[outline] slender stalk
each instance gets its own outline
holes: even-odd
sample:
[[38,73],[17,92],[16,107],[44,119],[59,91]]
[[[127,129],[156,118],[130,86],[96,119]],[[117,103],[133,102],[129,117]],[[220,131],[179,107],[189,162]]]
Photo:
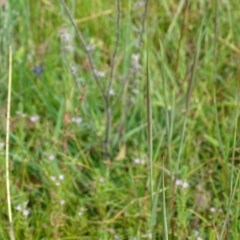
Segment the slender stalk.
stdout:
[[185,1],[184,6],[182,12],[183,10],[183,18],[181,22],[180,31],[180,35],[178,43],[177,50],[175,66],[175,80],[178,86],[181,87],[182,83],[179,82],[179,64],[180,52],[182,41],[184,36],[186,21],[186,16],[188,9],[188,1]]
[[[164,235],[164,239],[168,240],[168,228],[167,213],[166,199],[165,192],[165,176],[164,169],[162,172],[163,189],[162,202],[163,200],[163,218],[164,232],[163,237]],[[163,164],[163,170],[165,167],[164,166],[164,162]]]
[[106,100],[105,104],[106,104],[105,108],[106,112],[106,116],[105,143],[105,158],[109,158],[110,148],[111,128],[111,123],[112,111],[111,107],[110,98],[111,97],[109,93],[111,89],[113,81],[115,66],[116,59],[120,43],[120,25],[121,13],[120,0],[116,0],[117,10],[116,29],[116,39],[115,48],[112,55],[110,65],[110,74],[109,78],[108,83],[106,94]]
[[9,145],[10,125],[10,117],[11,103],[11,99],[12,79],[12,48],[13,47],[9,46],[9,67],[8,86],[8,91],[7,106],[7,110],[6,129],[6,155],[5,153],[6,158],[5,163],[6,161],[6,187],[7,197],[8,215],[9,223],[10,239],[13,240],[15,239],[14,235],[13,222],[12,217],[11,200],[10,183],[10,179],[9,160]]
[[[217,51],[218,33],[218,2],[216,1],[214,1],[214,9],[215,13],[214,20],[214,30],[213,49],[213,71],[212,75],[213,87],[213,94],[214,112],[214,117],[216,124],[215,124],[217,136],[220,143],[220,146],[224,146],[223,139],[221,135],[220,127],[221,123],[219,122],[218,113],[218,103],[216,89],[216,84],[215,84],[217,76]],[[225,158],[225,151],[223,147],[221,147],[220,150],[221,153],[223,158]]]
[[144,10],[141,23],[141,28],[140,35],[139,39],[138,48],[141,48],[142,47],[143,37],[145,30],[145,24],[147,17],[148,10],[148,6],[149,0],[145,0],[144,6]]
[[147,64],[146,62],[147,70],[146,68],[147,74],[146,72],[147,80],[147,86],[146,90],[147,100],[147,123],[148,129],[147,127],[148,137],[148,151],[149,159],[150,179],[150,197],[151,203],[150,207],[151,211],[151,217],[150,226],[152,235],[153,235],[154,225],[155,225],[152,217],[153,213],[154,205],[154,182],[153,177],[154,179],[153,172],[153,148],[152,143],[153,139],[152,134],[152,111],[151,92],[151,87],[150,80],[149,71],[148,48],[147,51]]
[[66,14],[70,21],[76,33],[80,43],[81,43],[82,47],[86,54],[89,62],[90,64],[91,71],[94,78],[101,92],[102,96],[106,102],[106,95],[103,87],[100,82],[100,80],[97,74],[92,57],[88,49],[87,43],[86,42],[81,32],[78,28],[67,6],[64,0],[60,0],[61,3],[66,13]]
[[[204,28],[207,24],[208,18],[208,16],[204,16],[201,23],[201,27],[199,33],[197,41],[196,51],[194,56],[193,63],[191,68],[191,72],[188,83],[186,96],[185,109],[184,121],[181,136],[181,140],[179,149],[178,154],[177,161],[176,172],[180,171],[179,170],[181,160],[183,151],[184,150],[185,138],[187,134],[187,126],[189,111],[192,94],[194,89],[195,77],[197,70],[197,69],[199,58],[202,42],[204,35]],[[205,4],[206,6],[206,2],[204,2]]]
[[[131,107],[131,105],[129,105],[128,93],[130,81],[137,78],[137,76],[138,72],[133,71],[133,73],[128,71],[126,75],[125,81],[123,83],[122,90],[121,88],[120,93],[112,105],[113,110],[117,105],[118,105],[121,100],[122,102],[122,123],[120,136],[122,136],[125,134],[126,128],[127,113]],[[142,50],[143,40],[144,33],[145,33],[148,8],[148,6],[149,0],[145,0],[144,3],[144,9],[142,14],[141,23],[141,28],[135,54],[140,54]],[[131,1],[129,1],[129,5],[128,8],[131,8]],[[126,41],[130,39],[129,36],[129,31],[128,33],[128,37]],[[131,21],[130,18],[129,16],[129,21]],[[129,30],[124,30],[127,31]]]
[[[166,78],[164,72],[164,68],[162,64],[162,70],[161,68],[163,87],[164,91],[163,95],[164,95],[165,104],[166,112],[165,110],[166,118],[166,127],[168,146],[168,157],[170,163],[171,161],[171,147],[172,129],[172,121],[173,117],[171,117],[169,112],[168,107],[167,91]],[[163,230],[164,228],[163,234],[164,238],[162,238],[168,240],[168,228],[167,213],[167,209],[165,193],[165,176],[164,171],[165,167],[164,164],[164,160],[163,158],[163,162],[162,181],[163,193],[162,197],[163,219]],[[160,40],[161,53],[163,54],[161,56],[163,64],[165,61],[165,56],[164,52],[165,50]]]
[[[180,81],[179,78],[179,71],[180,53],[183,37],[184,39],[186,28],[186,20],[188,9],[189,4],[186,0],[182,9],[181,7],[182,15],[183,15],[181,20],[180,27],[180,34],[177,47],[177,51],[174,70],[175,68],[174,74],[176,83],[179,88],[180,93],[183,86],[184,80]],[[169,162],[172,162],[172,156],[171,145],[173,128],[174,114],[174,108],[171,112],[171,129],[167,129],[168,131],[168,150]],[[176,220],[174,214],[171,214],[170,223],[171,238],[173,239],[175,234]],[[172,189],[172,196],[170,201],[169,206],[171,210],[175,209],[176,200],[175,199],[176,193],[176,189],[174,186]],[[175,99],[175,94],[172,95],[174,96],[173,103],[173,109],[176,105],[178,95]],[[180,16],[181,12],[179,12]],[[170,134],[169,130],[171,130]],[[166,114],[167,116],[167,111]]]
[[114,75],[115,65],[117,55],[120,43],[120,25],[121,13],[120,0],[116,0],[117,10],[116,31],[116,41],[114,50],[111,58],[110,69],[110,74],[106,90],[101,83],[96,71],[92,57],[89,51],[85,40],[81,32],[78,28],[64,0],[60,0],[61,3],[73,27],[82,46],[82,47],[86,54],[88,58],[88,60],[90,64],[91,71],[96,82],[101,92],[104,101],[105,107],[106,119],[105,132],[104,149],[105,147],[104,153],[106,161],[109,157],[110,153],[111,123],[112,111],[110,101],[110,97],[109,92],[112,86],[113,79]]

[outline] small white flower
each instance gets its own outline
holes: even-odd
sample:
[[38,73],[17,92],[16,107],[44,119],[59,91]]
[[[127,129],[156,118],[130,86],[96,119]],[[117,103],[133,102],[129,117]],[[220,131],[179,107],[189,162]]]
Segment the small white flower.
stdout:
[[28,209],[24,209],[22,212],[22,213],[24,217],[28,217],[28,216],[30,212],[30,210]]
[[79,211],[78,214],[79,217],[83,216],[84,211],[83,213],[83,211]]
[[189,183],[185,181],[183,181],[180,179],[176,179],[175,183],[177,187],[178,186],[179,186],[183,188],[184,189],[188,188],[189,187]]
[[102,176],[99,180],[99,182],[103,184],[105,181],[105,180]]
[[111,88],[108,93],[110,96],[114,96],[115,94],[115,93],[114,89]]
[[95,75],[99,78],[101,78],[105,77],[105,72],[101,71],[99,71],[95,69],[94,71]]
[[144,165],[145,164],[145,160],[139,158],[135,158],[133,161],[134,164],[138,165],[139,164]]
[[188,182],[184,181],[182,184],[182,188],[185,189],[189,187],[189,186]]
[[25,203],[20,204],[15,207],[16,210],[21,212],[25,218],[29,215],[30,211],[31,210],[27,209],[27,207],[28,201],[23,202]]
[[72,38],[70,34],[66,33],[65,33],[61,35],[61,39],[63,43],[71,43]]
[[15,208],[16,210],[21,211],[22,211],[22,209],[21,205],[17,205]]
[[48,159],[51,161],[55,160],[55,156],[52,154],[50,155],[49,155]]
[[64,205],[65,204],[65,200],[62,199],[60,202],[60,205]]
[[178,186],[182,185],[183,182],[181,181],[183,180],[177,179],[176,178],[175,184]]
[[82,118],[81,117],[77,117],[76,119],[76,123],[79,124],[83,123],[82,122]]
[[78,216],[81,217],[84,213],[86,210],[83,206],[78,212]]
[[73,65],[70,67],[71,74],[72,72],[73,75],[77,75],[75,74],[79,71],[78,70],[77,66]]
[[210,210],[210,212],[216,212],[216,209],[213,207],[211,207]]
[[56,182],[56,186],[60,186],[62,184],[60,182]]
[[69,33],[67,29],[62,29],[60,33],[60,37],[61,41],[63,44],[72,43],[72,37]]
[[136,158],[133,160],[134,164],[139,164],[140,163],[140,159],[138,158]]
[[80,117],[72,117],[71,120],[72,124],[73,123],[81,124],[82,122],[82,118]]
[[79,217],[83,216],[83,212],[81,211],[79,211],[78,214]]
[[97,47],[93,44],[89,44],[91,45],[87,45],[86,50],[89,52],[91,52]]
[[64,175],[60,174],[62,175],[59,175],[59,180],[63,181],[64,179]]
[[37,122],[40,118],[38,115],[34,115],[30,117],[30,121],[33,122]]

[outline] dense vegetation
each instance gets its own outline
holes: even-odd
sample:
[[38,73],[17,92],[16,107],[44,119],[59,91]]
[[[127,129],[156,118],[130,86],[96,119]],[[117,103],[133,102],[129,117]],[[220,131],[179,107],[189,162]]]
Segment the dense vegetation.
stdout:
[[239,216],[240,199],[239,184],[239,120],[240,24],[239,4],[232,0],[211,1],[163,0],[147,1],[73,0],[65,1],[49,0],[33,1],[9,0],[0,10],[0,172],[2,176],[0,180],[0,239],[10,239],[6,186],[5,151],[6,120],[9,71],[9,46],[13,49],[11,103],[10,140],[9,150],[10,158],[10,183],[13,224],[15,239],[101,239],[126,239],[130,240],[147,239],[240,239]]

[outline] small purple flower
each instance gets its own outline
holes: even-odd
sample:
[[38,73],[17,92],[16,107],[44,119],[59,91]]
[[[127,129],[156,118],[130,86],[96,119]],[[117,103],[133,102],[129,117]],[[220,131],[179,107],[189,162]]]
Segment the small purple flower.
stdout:
[[33,69],[33,73],[38,77],[42,74],[44,70],[43,66],[39,65],[35,66]]

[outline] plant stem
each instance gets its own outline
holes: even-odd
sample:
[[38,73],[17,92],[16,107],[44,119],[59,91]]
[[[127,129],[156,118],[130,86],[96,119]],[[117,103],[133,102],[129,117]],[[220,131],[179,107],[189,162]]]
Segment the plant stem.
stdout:
[[13,47],[9,46],[9,63],[8,90],[7,110],[6,130],[6,161],[5,159],[6,165],[6,185],[7,197],[8,213],[9,223],[10,239],[13,240],[15,239],[14,234],[13,224],[12,217],[11,200],[10,183],[9,156],[9,146],[10,126],[10,119],[11,103],[11,99],[12,79],[12,48]]

